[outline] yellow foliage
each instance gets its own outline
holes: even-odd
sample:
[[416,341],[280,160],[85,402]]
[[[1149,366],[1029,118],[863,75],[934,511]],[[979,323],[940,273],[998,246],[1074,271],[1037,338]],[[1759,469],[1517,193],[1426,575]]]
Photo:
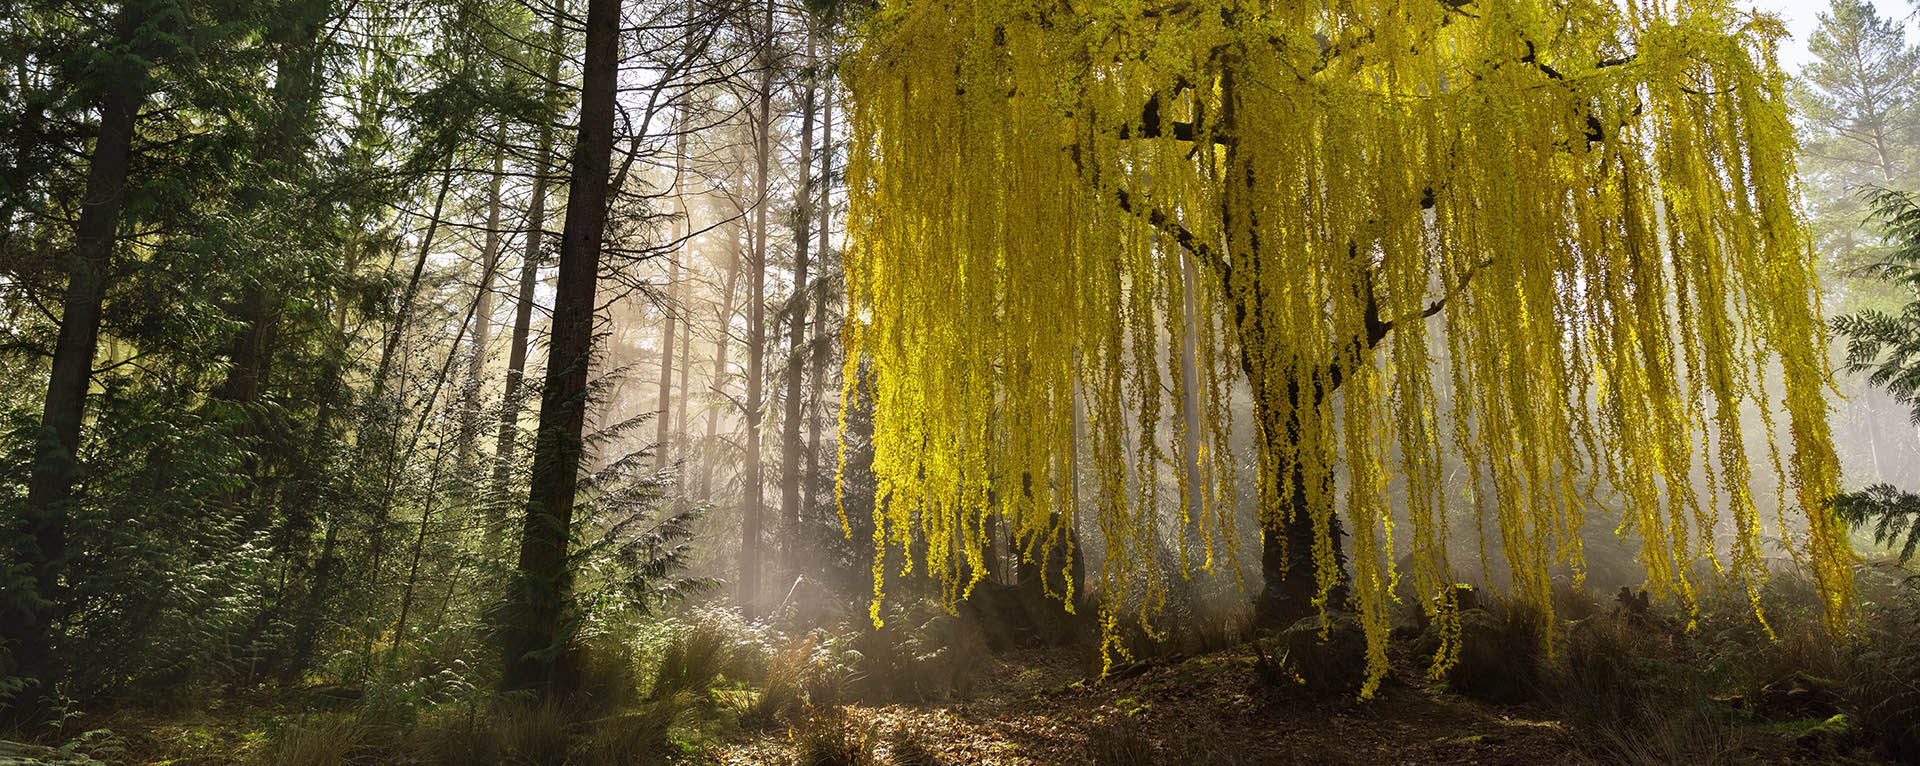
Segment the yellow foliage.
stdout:
[[[981,575],[991,514],[1033,561],[1068,541],[1074,517],[1091,512],[1106,552],[1098,583],[1111,610],[1130,603],[1148,618],[1165,596],[1153,549],[1169,534],[1203,569],[1236,562],[1231,400],[1243,380],[1252,396],[1262,523],[1312,514],[1322,600],[1338,578],[1325,520],[1342,506],[1351,532],[1354,603],[1369,634],[1372,686],[1382,674],[1393,546],[1388,479],[1402,485],[1422,603],[1451,583],[1443,509],[1467,504],[1501,535],[1515,596],[1548,610],[1549,566],[1579,561],[1582,515],[1600,492],[1619,496],[1655,587],[1691,606],[1699,560],[1752,589],[1763,568],[1742,411],[1760,416],[1771,446],[1778,409],[1786,413],[1791,450],[1767,449],[1783,508],[1804,508],[1810,534],[1798,551],[1818,573],[1835,626],[1847,608],[1846,566],[1852,554],[1825,506],[1837,474],[1825,413],[1826,356],[1811,256],[1795,200],[1794,147],[1772,49],[1778,23],[1735,10],[1731,2],[1434,0],[1257,3],[1228,0],[892,1],[873,15],[846,75],[853,97],[846,329],[848,390],[875,403],[876,594],[891,552],[925,544],[924,564],[960,599]],[[1452,498],[1439,470],[1443,439],[1450,439],[1470,470]],[[1161,521],[1168,504],[1202,544],[1190,552]],[[1305,476],[1305,507],[1291,507],[1294,475]]]

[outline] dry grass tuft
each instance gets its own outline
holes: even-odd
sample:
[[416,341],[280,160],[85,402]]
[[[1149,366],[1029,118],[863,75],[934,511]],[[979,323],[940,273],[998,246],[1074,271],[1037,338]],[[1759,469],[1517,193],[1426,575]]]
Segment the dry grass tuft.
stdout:
[[861,721],[843,708],[818,711],[808,717],[791,732],[794,748],[794,766],[874,766],[877,762],[876,754],[878,737],[873,725]]

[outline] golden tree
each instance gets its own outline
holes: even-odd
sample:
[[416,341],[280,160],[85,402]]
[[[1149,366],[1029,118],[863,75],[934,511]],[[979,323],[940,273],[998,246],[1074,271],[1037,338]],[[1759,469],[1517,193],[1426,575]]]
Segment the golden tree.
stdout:
[[[1499,532],[1515,597],[1547,608],[1551,565],[1582,560],[1579,529],[1598,492],[1619,496],[1653,586],[1691,606],[1698,561],[1754,593],[1762,518],[1750,488],[1755,469],[1775,472],[1782,529],[1790,506],[1806,510],[1800,551],[1816,572],[1834,625],[1846,611],[1848,548],[1826,505],[1837,474],[1825,416],[1826,353],[1809,250],[1794,195],[1793,143],[1772,46],[1779,25],[1724,2],[1430,0],[1258,3],[1233,0],[1061,0],[1057,2],[898,1],[874,14],[848,75],[854,106],[847,286],[848,393],[872,397],[875,408],[876,592],[891,549],[923,542],[926,564],[960,598],[981,576],[991,517],[1033,558],[1066,542],[1076,513],[1095,514],[1106,554],[1101,573],[1109,627],[1121,603],[1150,613],[1164,591],[1152,559],[1163,502],[1179,514],[1182,561],[1208,567],[1234,555],[1230,397],[1242,378],[1251,392],[1262,531],[1262,618],[1283,621],[1349,602],[1367,630],[1373,686],[1382,671],[1394,528],[1386,482],[1403,479],[1416,587],[1426,604],[1451,580],[1442,508],[1464,502]],[[1787,415],[1790,449],[1749,457],[1741,411],[1757,412],[1772,446],[1777,412]],[[1471,471],[1451,498],[1438,468],[1448,439]],[[1161,465],[1171,465],[1179,497],[1159,497]]]

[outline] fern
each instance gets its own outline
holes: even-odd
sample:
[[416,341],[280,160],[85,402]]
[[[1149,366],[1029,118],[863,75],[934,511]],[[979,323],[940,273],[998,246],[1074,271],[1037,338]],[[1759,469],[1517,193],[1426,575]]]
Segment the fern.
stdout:
[[[1920,425],[1920,298],[1907,303],[1898,313],[1869,309],[1832,319],[1833,330],[1849,339],[1845,368],[1850,373],[1867,373],[1869,382],[1888,391],[1901,403],[1910,407],[1910,420]],[[1884,258],[1855,272],[1906,288],[1920,297],[1920,207],[1911,193],[1876,188],[1869,193],[1870,219],[1881,224],[1889,244]],[[1912,558],[1920,541],[1920,496],[1878,483],[1859,492],[1843,493],[1833,499],[1833,509],[1842,520],[1856,528],[1872,525],[1875,543],[1900,549],[1899,559],[1903,564]]]
[[[1890,392],[1901,403],[1910,407],[1913,422],[1920,425],[1920,300],[1914,300],[1895,313],[1869,309],[1832,319],[1832,329],[1849,340],[1844,368],[1851,373],[1867,373],[1869,382]],[[1854,272],[1903,287],[1920,296],[1920,209],[1912,194],[1879,188],[1870,194],[1871,220],[1880,223],[1891,245],[1883,258]]]
[[1920,495],[1900,490],[1888,484],[1875,484],[1860,492],[1843,493],[1833,498],[1834,509],[1839,518],[1855,528],[1871,525],[1876,544],[1899,548],[1899,561],[1903,564],[1910,560],[1920,546]]

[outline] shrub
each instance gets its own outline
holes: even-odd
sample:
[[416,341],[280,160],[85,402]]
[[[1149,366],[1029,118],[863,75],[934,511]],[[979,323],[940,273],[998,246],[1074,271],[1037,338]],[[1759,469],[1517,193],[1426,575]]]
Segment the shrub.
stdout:
[[842,707],[817,711],[792,731],[796,766],[873,766],[876,762],[876,734],[871,724],[863,724]]
[[811,683],[842,686],[859,698],[870,702],[919,701],[968,694],[972,673],[988,655],[987,645],[977,626],[925,601],[906,605],[889,602],[883,625],[877,628],[863,618],[852,624],[840,637],[824,642],[820,650],[828,656],[817,657]]
[[[1445,678],[1450,689],[1465,696],[1497,703],[1515,703],[1534,697],[1539,691],[1545,658],[1545,615],[1537,609],[1518,604],[1505,604],[1492,610],[1468,609],[1461,614],[1461,643],[1457,662],[1447,670]],[[1421,654],[1430,658],[1439,647],[1437,631],[1431,627],[1428,636],[1423,636]]]
[[944,760],[926,746],[912,730],[904,725],[898,725],[891,730],[887,736],[887,747],[889,754],[889,763],[893,766],[945,766]]
[[483,734],[490,742],[490,748],[497,762],[514,764],[518,766],[564,766],[572,744],[572,720],[565,710],[554,704],[544,704],[535,706],[505,705],[485,724],[487,729]]
[[1910,579],[1905,592],[1877,605],[1876,620],[1866,625],[1841,687],[1841,706],[1882,754],[1898,762],[1920,762],[1920,593],[1913,591]]
[[[741,724],[750,728],[770,728],[783,721],[792,721],[802,713],[808,701],[806,687],[809,670],[813,663],[814,645],[812,639],[804,639],[775,654],[768,660],[759,695],[741,714]],[[824,704],[837,704],[837,699]]]
[[640,660],[633,646],[611,635],[603,635],[584,642],[574,654],[578,672],[578,685],[581,702],[593,710],[609,711],[629,706],[639,701],[641,683]]
[[1151,742],[1142,735],[1139,728],[1122,721],[1106,720],[1090,728],[1087,739],[1087,762],[1093,766],[1154,766],[1162,761]]
[[1566,630],[1558,681],[1564,690],[1559,696],[1577,723],[1596,724],[1632,719],[1646,709],[1648,700],[1670,690],[1667,685],[1679,675],[1679,668],[1666,663],[1667,645],[1623,613],[1615,611],[1572,623]]
[[273,733],[266,747],[257,752],[253,762],[265,766],[339,766],[346,763],[354,747],[368,737],[367,729],[350,716],[328,714],[301,719],[283,727]]
[[668,748],[670,731],[694,705],[688,693],[683,693],[646,702],[633,712],[599,719],[588,726],[586,739],[574,764],[623,764],[648,761]]
[[1610,766],[1670,766],[1674,764],[1694,764],[1705,766],[1746,762],[1741,756],[1744,737],[1740,727],[1724,717],[1694,708],[1673,709],[1668,707],[1646,705],[1634,714],[1590,726],[1586,739],[1588,755],[1592,763]]
[[683,693],[705,694],[735,660],[735,642],[725,629],[712,621],[704,621],[686,630],[668,642],[656,666],[648,701],[664,699]]
[[1264,640],[1255,644],[1260,656],[1257,670],[1268,683],[1317,697],[1340,697],[1357,693],[1366,675],[1366,646],[1364,632],[1355,617],[1349,612],[1326,612],[1325,636],[1321,616],[1310,616],[1301,619],[1281,632],[1270,648]]

